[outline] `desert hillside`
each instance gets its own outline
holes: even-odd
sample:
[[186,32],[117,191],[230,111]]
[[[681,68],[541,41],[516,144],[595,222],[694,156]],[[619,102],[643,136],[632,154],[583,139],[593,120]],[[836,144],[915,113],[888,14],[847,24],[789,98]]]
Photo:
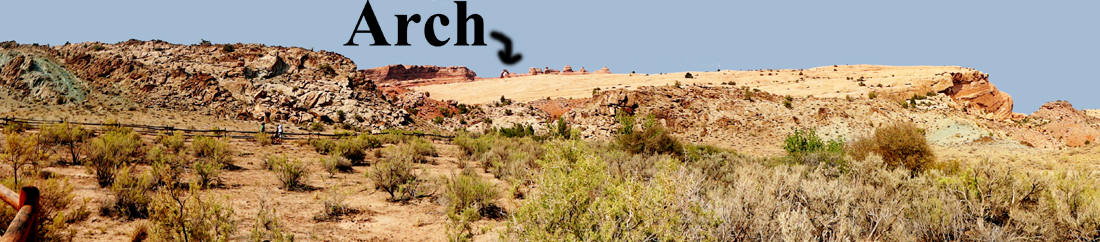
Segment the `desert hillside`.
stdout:
[[[966,67],[841,65],[805,69],[613,74],[612,70],[530,68],[526,73],[502,72],[499,78],[480,78],[468,68],[398,64],[364,69],[338,53],[258,44],[173,44],[165,42],[132,40],[113,44],[93,42],[48,46],[0,42],[0,183],[12,189],[32,184],[43,191],[39,236],[45,241],[646,241],[764,241],[787,240],[852,241],[1100,240],[1100,172],[1100,116],[1096,110],[1078,110],[1066,101],[1049,102],[1031,114],[1013,113],[1013,97],[997,89],[989,74]],[[0,220],[12,220],[16,211],[0,205]],[[285,127],[285,137],[274,137],[278,126]]]

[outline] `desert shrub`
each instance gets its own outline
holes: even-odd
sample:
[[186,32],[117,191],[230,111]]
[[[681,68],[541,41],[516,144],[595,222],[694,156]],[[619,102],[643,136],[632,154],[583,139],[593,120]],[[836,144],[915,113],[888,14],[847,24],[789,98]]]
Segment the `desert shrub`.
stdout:
[[868,98],[870,99],[874,99],[877,98],[877,93],[873,92],[869,92],[868,94]]
[[541,169],[536,186],[540,188],[521,203],[511,215],[505,240],[533,241],[555,240],[562,241],[578,241],[585,240],[598,241],[613,240],[630,241],[705,240],[705,231],[699,225],[720,222],[706,218],[702,201],[698,194],[697,179],[680,170],[677,160],[667,157],[658,161],[656,165],[658,172],[649,180],[634,179],[613,176],[606,172],[608,164],[592,154],[605,151],[587,145],[580,141],[555,141],[549,144],[546,158],[539,160]]
[[552,132],[552,136],[567,139],[574,138],[576,137],[572,137],[571,127],[566,121],[564,116],[561,116],[557,121],[551,128]]
[[361,135],[354,137],[344,137],[334,143],[330,151],[325,153],[332,153],[350,160],[354,164],[362,163],[366,157],[366,150],[381,147],[382,142],[370,135]]
[[272,144],[273,142],[271,136],[271,135],[266,132],[258,132],[253,135],[253,140],[258,144],[262,146],[267,146]]
[[152,175],[148,172],[136,173],[132,167],[125,167],[120,170],[120,175],[116,181],[111,185],[109,190],[113,196],[101,207],[100,213],[106,216],[120,216],[129,219],[148,218],[149,214],[149,208],[156,183]]
[[226,142],[215,138],[199,135],[194,137],[191,146],[191,150],[196,158],[205,159],[222,164],[224,168],[230,168],[235,167],[232,160],[231,151]]
[[318,132],[323,132],[325,129],[323,123],[318,122],[314,122],[310,124],[308,129],[311,131]]
[[[0,147],[0,158],[11,170],[11,175],[15,183],[20,183],[20,176],[33,176],[39,173],[39,167],[48,166],[49,155],[45,151],[45,149],[39,141],[39,136],[33,134],[23,133],[12,133],[6,135]],[[27,166],[32,166],[29,168],[24,168]]]
[[784,141],[783,148],[787,152],[789,156],[795,156],[817,152],[842,152],[844,147],[844,142],[842,138],[825,141],[819,137],[814,129],[810,128],[811,129],[796,129],[793,134],[786,137]]
[[336,145],[336,141],[329,139],[325,139],[312,139],[308,141],[310,145],[314,147],[315,151],[322,154],[329,154],[333,150]]
[[314,216],[314,221],[333,221],[338,219],[342,216],[355,213],[358,211],[352,208],[344,202],[349,194],[334,187],[328,189],[328,191],[322,194],[319,198],[320,198],[323,210],[318,214]]
[[866,158],[868,153],[872,153],[880,155],[885,163],[891,167],[902,166],[914,171],[923,171],[930,167],[935,160],[935,156],[924,135],[924,131],[918,128],[913,123],[900,123],[881,126],[876,129],[874,133],[871,137],[864,138],[848,145],[848,149],[852,151],[853,158],[859,160]]
[[352,172],[352,163],[348,159],[341,156],[328,156],[317,159],[319,164],[331,175],[329,176],[335,176],[336,172],[348,173]]
[[495,202],[499,195],[490,182],[486,181],[474,172],[472,169],[466,168],[461,171],[461,173],[448,180],[446,187],[445,197],[449,203],[446,207],[447,215],[451,222],[448,228],[450,237],[454,240],[459,238],[468,239],[472,236],[472,228],[471,223],[484,217],[491,218],[500,218],[504,217],[503,211]]
[[444,118],[442,117],[436,117],[434,118],[433,118],[432,122],[438,125],[439,125],[443,124],[444,120]]
[[531,137],[517,138],[509,138],[496,135],[485,135],[475,138],[465,134],[456,137],[453,142],[462,149],[464,157],[477,162],[486,171],[503,180],[509,181],[517,185],[525,185],[531,182],[531,175],[538,166],[535,161],[543,155],[541,144]]
[[141,149],[143,144],[139,136],[128,129],[116,129],[118,130],[108,132],[102,136],[91,140],[88,144],[88,154],[85,160],[84,164],[95,176],[100,187],[108,187],[113,183],[118,167],[132,163],[141,157]]
[[[693,75],[689,72],[685,74],[685,78],[693,78]],[[676,85],[679,86],[679,84]]]
[[96,51],[100,51],[104,49],[105,49],[105,47],[101,45],[97,44],[92,46],[92,50]]
[[422,181],[418,174],[413,173],[413,163],[407,160],[394,157],[388,157],[381,162],[374,164],[366,175],[374,182],[375,190],[381,190],[390,195],[390,201],[405,201],[417,198],[425,194],[421,189]]
[[271,168],[275,172],[277,177],[281,183],[282,188],[289,191],[299,191],[309,187],[301,180],[308,175],[308,169],[304,163],[296,159],[289,159],[284,156],[279,156],[277,157],[268,159],[268,163]]
[[151,241],[229,241],[236,232],[236,222],[233,218],[234,211],[231,207],[222,204],[225,199],[207,195],[203,196],[197,188],[190,191],[169,191],[157,193],[154,197],[153,202],[150,206],[149,222],[153,225],[149,234]]
[[185,138],[182,131],[175,131],[170,135],[163,133],[158,133],[154,141],[159,144],[163,145],[169,150],[177,154],[181,151],[186,150],[185,142]]
[[70,162],[72,164],[80,164],[79,153],[82,143],[93,135],[93,132],[89,131],[78,125],[73,125],[67,122],[57,124],[52,124],[42,125],[40,128],[40,137],[43,142],[50,145],[62,146],[68,150],[71,157]]
[[673,155],[678,157],[682,155],[683,147],[679,140],[671,136],[667,130],[663,126],[655,125],[644,129],[642,132],[634,132],[616,137],[616,140],[620,148],[632,154],[666,154]]
[[429,161],[428,157],[433,157],[438,156],[438,153],[434,146],[430,141],[420,138],[412,138],[403,143],[383,148],[382,152],[386,157],[413,163],[425,163]]
[[502,127],[498,129],[498,133],[503,136],[511,138],[512,137],[518,137],[533,136],[535,135],[534,130],[532,125],[526,125],[519,123],[515,123],[513,127],[509,128]]
[[204,189],[206,188],[210,188],[220,183],[220,174],[222,169],[224,169],[224,164],[212,160],[202,159],[198,159],[191,164],[191,167],[196,178],[196,182],[199,187]]
[[254,224],[249,236],[249,241],[291,242],[294,241],[294,234],[289,234],[284,232],[284,228],[274,207],[268,206],[266,200],[261,198],[259,202],[259,207]]
[[234,52],[234,50],[235,50],[233,46],[229,44],[223,44],[222,48],[220,49],[224,52],[231,53],[229,52]]
[[179,182],[179,178],[183,172],[186,164],[182,157],[174,154],[167,153],[157,146],[148,152],[146,159],[150,161],[152,174],[157,186],[176,186]]

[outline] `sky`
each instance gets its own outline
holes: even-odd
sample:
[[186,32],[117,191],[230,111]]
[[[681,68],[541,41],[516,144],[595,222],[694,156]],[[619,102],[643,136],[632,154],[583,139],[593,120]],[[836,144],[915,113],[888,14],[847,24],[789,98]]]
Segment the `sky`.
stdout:
[[[373,46],[370,34],[356,34],[355,41],[360,46],[345,46],[367,1],[226,1],[222,0],[162,1],[7,1],[0,10],[0,40],[57,45],[90,41],[113,43],[132,39],[147,40],[158,39],[179,44],[197,44],[203,39],[218,43],[253,43],[311,48],[339,53],[353,60],[362,69],[393,64],[466,66],[482,77],[495,77],[503,69],[524,72],[530,67],[559,69],[566,65],[594,71],[606,66],[614,73],[652,73],[736,69],[796,69],[842,64],[915,65],[953,65],[973,68],[990,74],[990,81],[1015,99],[1014,112],[1031,113],[1047,101],[1068,100],[1079,109],[1100,109],[1098,75],[1090,73],[1100,65],[1096,24],[1100,22],[1100,1],[692,1],[659,1],[637,0],[591,1],[467,0],[467,14],[479,14],[484,20],[486,46],[456,46],[457,3],[443,0],[381,0],[369,1],[389,44],[397,43],[397,15],[421,14],[422,22],[408,25],[409,46]],[[487,35],[496,30],[508,36],[523,59],[514,65],[505,65],[496,54],[504,45]],[[425,41],[424,26],[429,16],[442,13],[451,21],[447,27],[435,22],[435,31],[439,39],[452,38],[448,44],[436,48]],[[471,21],[467,37],[472,42],[474,35]]]

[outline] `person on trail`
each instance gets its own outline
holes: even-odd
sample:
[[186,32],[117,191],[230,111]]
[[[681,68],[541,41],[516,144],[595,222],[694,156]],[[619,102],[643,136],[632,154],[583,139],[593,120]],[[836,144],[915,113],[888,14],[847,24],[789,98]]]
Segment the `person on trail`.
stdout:
[[265,122],[261,124],[261,128],[260,132],[262,133],[266,132],[265,131],[266,122]]
[[276,137],[279,138],[283,138],[283,125],[281,124],[280,123],[277,127],[276,133]]

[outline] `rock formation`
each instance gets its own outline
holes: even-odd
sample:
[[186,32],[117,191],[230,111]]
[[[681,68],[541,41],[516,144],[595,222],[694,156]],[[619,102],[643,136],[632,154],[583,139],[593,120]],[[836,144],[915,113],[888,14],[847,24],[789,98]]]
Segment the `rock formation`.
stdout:
[[605,66],[599,70],[595,71],[594,74],[612,74],[610,70]]
[[573,71],[570,65],[566,65],[566,67],[565,65],[561,72],[564,73],[572,73]]
[[1100,119],[1090,116],[1085,112],[1074,108],[1069,102],[1061,101],[1049,102],[1043,105],[1030,116],[1033,118],[1037,118],[1049,121],[1050,122],[1041,126],[1043,131],[1053,137],[1060,139],[1066,146],[1077,147],[1095,142],[1097,137],[1100,136]]
[[[988,80],[988,75],[976,70],[963,73],[949,73],[950,77],[950,82],[942,82],[934,84],[943,92],[954,98],[956,102],[970,109],[980,110],[986,112],[986,118],[997,120],[1005,120],[1013,117],[1013,101],[1010,95],[999,90],[992,84]],[[945,87],[947,83],[951,86]]]
[[432,84],[442,84],[473,81],[476,77],[476,73],[465,67],[458,66],[444,67],[425,65],[427,66],[409,65],[391,65],[387,66],[379,67],[359,71],[368,79],[380,83],[378,85],[403,87]]
[[[368,129],[383,129],[409,123],[408,114],[389,103],[366,76],[357,72],[355,63],[337,53],[255,44],[212,45],[178,45],[160,41],[145,41],[131,40],[115,44],[92,42],[50,47],[20,46],[0,51],[0,56],[9,56],[14,60],[1,62],[5,83],[15,83],[11,77],[18,76],[20,81],[43,80],[53,84],[40,87],[7,85],[21,94],[17,98],[40,98],[53,96],[44,93],[43,89],[59,90],[57,95],[68,97],[73,101],[80,101],[79,94],[86,91],[110,99],[120,98],[150,108],[195,111],[220,117],[255,120],[306,122],[337,119],[336,112],[341,111],[349,118],[344,122]],[[24,68],[30,56],[44,64],[44,68]],[[26,70],[51,70],[51,75],[43,76]],[[18,64],[19,56],[23,56],[24,64]]]

